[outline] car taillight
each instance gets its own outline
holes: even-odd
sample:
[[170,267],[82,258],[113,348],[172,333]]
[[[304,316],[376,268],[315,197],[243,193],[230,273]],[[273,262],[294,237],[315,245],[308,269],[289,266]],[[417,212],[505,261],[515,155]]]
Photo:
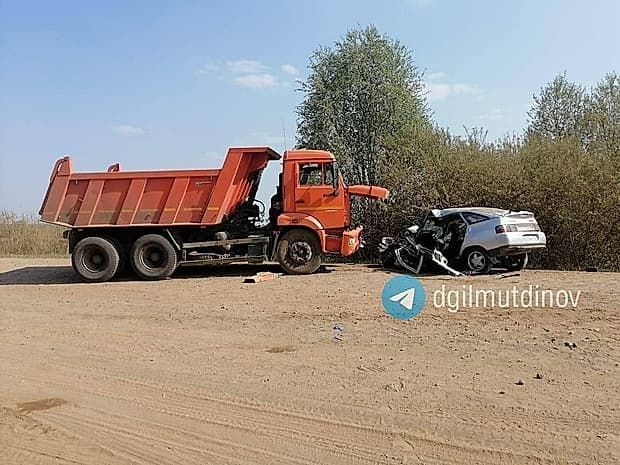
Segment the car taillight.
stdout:
[[517,232],[518,230],[517,226],[513,224],[510,224],[506,225],[499,225],[495,227],[495,231],[497,234],[509,232]]

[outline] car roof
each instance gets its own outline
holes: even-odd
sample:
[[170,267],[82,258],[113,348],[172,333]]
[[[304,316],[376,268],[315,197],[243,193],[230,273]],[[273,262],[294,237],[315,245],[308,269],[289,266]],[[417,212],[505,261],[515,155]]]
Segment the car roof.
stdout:
[[510,211],[502,209],[497,208],[485,207],[456,207],[458,208],[436,209],[431,210],[433,215],[439,218],[444,217],[451,214],[458,213],[472,213],[479,214],[490,217],[494,217],[503,216]]

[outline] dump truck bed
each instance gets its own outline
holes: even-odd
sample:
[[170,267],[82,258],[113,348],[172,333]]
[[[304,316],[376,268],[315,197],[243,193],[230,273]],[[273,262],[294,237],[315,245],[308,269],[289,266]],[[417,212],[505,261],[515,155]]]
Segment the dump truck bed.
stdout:
[[269,147],[246,147],[242,148],[230,148],[221,169],[134,171],[121,171],[118,164],[110,166],[106,172],[73,172],[71,158],[67,157],[58,160],[53,168],[48,189],[39,213],[42,221],[67,227],[169,226],[176,225],[214,225],[223,222],[242,204],[253,199],[263,170],[269,161],[281,159],[279,155]]

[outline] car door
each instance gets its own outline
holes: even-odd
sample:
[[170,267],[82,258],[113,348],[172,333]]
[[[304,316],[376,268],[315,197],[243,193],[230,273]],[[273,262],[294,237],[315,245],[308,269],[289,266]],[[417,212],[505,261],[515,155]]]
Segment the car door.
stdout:
[[488,238],[489,232],[489,228],[487,220],[489,220],[488,216],[473,212],[463,212],[462,215],[467,224],[466,234],[461,249],[461,253],[466,249],[473,246],[483,246]]

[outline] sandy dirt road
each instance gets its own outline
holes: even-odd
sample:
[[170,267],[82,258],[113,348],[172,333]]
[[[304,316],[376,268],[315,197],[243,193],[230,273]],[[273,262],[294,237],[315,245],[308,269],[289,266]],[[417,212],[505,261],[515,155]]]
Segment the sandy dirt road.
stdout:
[[344,265],[328,267],[332,272],[300,277],[286,277],[257,284],[242,284],[243,276],[270,268],[245,266],[197,270],[163,282],[122,281],[100,284],[79,284],[65,260],[0,259],[0,464],[340,464],[615,464],[620,462],[620,274],[527,271],[513,278],[477,277],[463,280],[441,276],[422,278],[428,295],[438,288],[457,289],[470,284],[478,288],[540,287],[583,291],[577,309],[464,309],[453,314],[428,302],[420,316],[408,321],[397,321],[383,312],[379,293],[391,274],[375,268]]

